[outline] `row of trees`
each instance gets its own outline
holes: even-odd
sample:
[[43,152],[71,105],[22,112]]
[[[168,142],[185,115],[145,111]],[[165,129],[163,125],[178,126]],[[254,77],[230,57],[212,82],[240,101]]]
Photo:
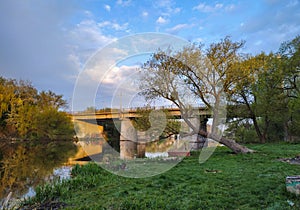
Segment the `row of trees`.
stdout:
[[65,112],[59,111],[66,106],[66,102],[61,95],[56,94],[51,91],[47,91],[38,92],[36,88],[33,87],[31,83],[24,81],[18,81],[1,77],[0,78],[0,138],[7,138],[36,139],[71,139],[74,135],[73,126],[70,117]]
[[299,140],[300,128],[300,99],[299,88],[300,83],[299,79],[300,67],[300,38],[299,36],[291,41],[283,43],[277,53],[261,53],[257,55],[247,57],[237,64],[234,71],[242,74],[235,84],[228,91],[228,99],[230,102],[231,108],[229,116],[232,123],[229,131],[235,133],[236,139],[244,141],[257,141],[263,143],[270,141],[294,141]]
[[[300,59],[300,36],[290,41],[283,43],[277,53],[262,53],[255,55],[244,54],[239,52],[246,43],[242,41],[234,42],[227,36],[219,42],[211,44],[207,49],[202,45],[193,44],[175,52],[171,49],[164,51],[158,50],[141,68],[141,82],[140,87],[147,100],[154,100],[160,98],[170,101],[181,109],[183,119],[192,130],[191,134],[197,134],[217,140],[229,147],[235,152],[252,152],[249,149],[238,144],[234,140],[219,136],[219,126],[227,115],[227,120],[231,125],[229,130],[235,140],[243,140],[248,132],[252,131],[257,134],[251,137],[262,143],[275,140],[294,140],[300,134],[300,116],[299,81]],[[212,131],[210,134],[198,128],[190,119],[190,101],[203,104],[213,112],[213,120]]]

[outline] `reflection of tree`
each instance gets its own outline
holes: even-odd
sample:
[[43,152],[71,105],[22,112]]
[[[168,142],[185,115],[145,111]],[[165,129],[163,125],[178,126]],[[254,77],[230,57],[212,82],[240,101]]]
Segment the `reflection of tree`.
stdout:
[[71,142],[53,142],[47,143],[34,145],[26,144],[2,144],[0,148],[0,154],[2,154],[1,164],[0,169],[0,190],[1,192],[0,197],[4,197],[6,195],[10,192],[13,192],[15,196],[23,194],[27,191],[30,186],[35,186],[45,179],[45,177],[51,174],[54,168],[59,166],[66,162],[70,156],[75,155],[76,151],[76,146]]
[[158,140],[156,141],[147,143],[146,147],[146,151],[149,152],[165,152],[169,150],[174,145],[175,141],[175,140],[169,138],[167,139]]
[[104,130],[103,135],[102,135],[109,145],[115,150],[119,152],[120,150],[120,134],[119,132],[121,128],[121,122],[119,121],[109,121],[111,122],[106,122],[103,127],[104,127]]

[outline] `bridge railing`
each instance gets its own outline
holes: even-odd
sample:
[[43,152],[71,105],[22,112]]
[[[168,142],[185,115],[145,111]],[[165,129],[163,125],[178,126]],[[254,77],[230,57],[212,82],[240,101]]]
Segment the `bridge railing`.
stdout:
[[[174,110],[179,110],[179,108],[177,106],[173,105],[165,105],[163,106],[151,106],[137,107],[123,108],[121,109],[113,108],[109,110],[109,108],[102,109],[98,110],[95,110],[95,112],[89,111],[75,111],[69,113],[72,115],[78,115],[82,114],[87,115],[99,114],[112,113],[120,113],[135,112],[139,110],[159,110],[163,109]],[[206,109],[206,107],[204,106],[191,106],[194,108],[202,109]]]

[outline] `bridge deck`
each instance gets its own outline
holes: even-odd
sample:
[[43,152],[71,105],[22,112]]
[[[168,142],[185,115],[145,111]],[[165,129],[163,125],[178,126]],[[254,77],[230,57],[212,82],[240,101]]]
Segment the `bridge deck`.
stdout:
[[[130,110],[125,110],[119,111],[121,110],[115,111],[116,110],[105,112],[85,113],[84,112],[80,113],[74,113],[73,115],[73,119],[80,120],[99,119],[115,119],[130,118],[134,118],[139,117],[139,114],[137,109],[133,110],[129,109]],[[201,115],[211,115],[211,111],[206,108],[202,107],[198,108],[193,108],[194,114]],[[179,108],[168,108],[167,110],[171,116],[179,117],[181,116],[181,112]]]

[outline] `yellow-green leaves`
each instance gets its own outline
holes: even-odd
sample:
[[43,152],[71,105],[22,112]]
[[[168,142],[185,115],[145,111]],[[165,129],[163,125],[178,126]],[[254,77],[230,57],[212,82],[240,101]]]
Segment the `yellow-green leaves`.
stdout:
[[62,95],[57,95],[51,91],[43,91],[39,93],[37,89],[30,84],[32,83],[25,81],[19,81],[2,78],[0,76],[0,134],[8,137],[12,136],[22,138],[34,139],[43,138],[49,139],[66,138],[72,138],[73,134],[73,127],[71,122],[66,113],[60,111],[59,109],[66,107],[66,101],[62,99]]

